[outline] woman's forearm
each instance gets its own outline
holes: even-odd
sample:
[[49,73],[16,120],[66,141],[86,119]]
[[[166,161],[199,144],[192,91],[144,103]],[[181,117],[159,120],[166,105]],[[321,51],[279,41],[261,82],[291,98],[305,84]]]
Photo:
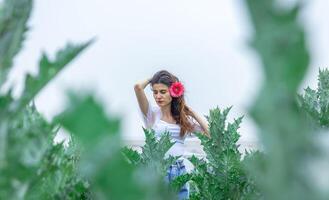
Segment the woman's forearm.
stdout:
[[193,116],[191,117],[195,118],[195,119],[200,125],[203,130],[204,130],[205,134],[209,136],[209,127],[207,122],[200,116],[195,112],[193,110],[191,111],[193,114]]

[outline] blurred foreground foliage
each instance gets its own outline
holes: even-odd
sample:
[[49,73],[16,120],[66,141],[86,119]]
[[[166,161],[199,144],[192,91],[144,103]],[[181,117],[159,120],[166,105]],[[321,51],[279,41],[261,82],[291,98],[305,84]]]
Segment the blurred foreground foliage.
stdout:
[[[296,91],[305,75],[309,61],[309,54],[306,48],[304,32],[297,20],[301,4],[297,3],[295,7],[287,9],[279,6],[272,0],[247,0],[246,4],[255,32],[251,43],[259,55],[264,67],[265,81],[250,113],[259,127],[259,134],[264,151],[256,151],[246,152],[244,156],[239,152],[237,142],[241,136],[238,131],[243,117],[236,119],[231,123],[227,122],[227,117],[231,108],[223,109],[216,108],[211,110],[207,119],[209,123],[211,139],[196,132],[204,148],[205,158],[200,158],[193,156],[189,158],[194,167],[193,171],[177,178],[169,186],[164,183],[167,168],[178,158],[172,157],[164,159],[164,155],[173,144],[170,140],[169,133],[164,133],[161,138],[156,138],[153,130],[144,129],[146,141],[140,152],[124,146],[121,137],[121,120],[106,113],[102,104],[89,94],[70,93],[67,107],[50,122],[46,121],[37,110],[33,102],[34,98],[59,72],[93,42],[92,40],[78,45],[68,44],[51,60],[44,52],[39,61],[39,74],[35,76],[27,75],[23,92],[19,97],[13,99],[12,92],[13,88],[5,89],[9,72],[13,67],[14,59],[21,49],[28,29],[27,23],[32,7],[32,0],[4,0],[0,6],[0,199],[135,199],[165,200],[178,198],[174,195],[184,183],[188,182],[191,187],[190,199],[326,199],[329,190],[322,190],[313,175],[315,170],[310,167],[314,161],[323,159],[325,155],[315,143],[314,138],[320,130],[327,130],[329,121],[329,73],[327,69],[319,70],[318,90],[305,89],[305,93],[296,97]],[[70,142],[66,147],[63,142],[54,144],[55,135],[65,129],[70,136]]]
[[[307,72],[310,58],[306,45],[306,38],[304,30],[298,19],[304,1],[298,1],[288,8],[274,0],[247,0],[246,4],[254,30],[254,35],[250,43],[259,55],[263,68],[265,79],[258,95],[253,105],[250,109],[250,113],[260,130],[259,137],[264,148],[265,156],[250,160],[248,165],[249,171],[255,179],[256,184],[265,199],[326,199],[329,191],[321,191],[316,179],[312,175],[317,174],[326,176],[324,168],[315,170],[313,163],[326,157],[316,143],[315,137],[318,135],[313,122],[309,118],[303,108],[311,114],[317,103],[308,104],[308,98],[301,99],[303,103],[300,109],[296,93]],[[319,98],[314,98],[320,107],[326,104],[323,99],[328,91],[328,87],[323,87],[320,79]],[[321,124],[327,108],[320,108],[319,116],[314,117]],[[319,76],[327,82],[329,77],[327,73],[321,72]],[[310,94],[306,93],[306,97]]]

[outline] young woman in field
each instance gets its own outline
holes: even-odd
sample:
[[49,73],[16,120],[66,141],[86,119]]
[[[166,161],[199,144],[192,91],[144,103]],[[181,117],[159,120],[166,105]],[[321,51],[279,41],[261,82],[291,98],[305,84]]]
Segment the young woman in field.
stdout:
[[[184,97],[184,87],[177,77],[165,70],[161,70],[154,74],[152,78],[140,82],[135,84],[134,88],[139,106],[143,116],[145,126],[149,129],[153,129],[158,137],[166,131],[170,132],[171,140],[175,143],[166,154],[165,158],[170,155],[175,156],[181,156],[174,164],[170,166],[167,172],[166,180],[170,182],[178,176],[187,172],[184,163],[184,140],[190,133],[197,132],[201,132],[209,137],[208,123],[189,107],[186,105]],[[152,107],[146,96],[144,90],[148,84],[150,84],[153,92],[154,99],[157,105]],[[179,193],[179,199],[188,199],[189,195],[189,189],[186,183],[181,189]]]

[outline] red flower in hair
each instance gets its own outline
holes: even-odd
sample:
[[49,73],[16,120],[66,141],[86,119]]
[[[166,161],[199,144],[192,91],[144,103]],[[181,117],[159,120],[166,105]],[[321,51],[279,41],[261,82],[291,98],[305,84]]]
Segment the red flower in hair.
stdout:
[[184,91],[184,87],[182,83],[180,82],[176,82],[172,84],[169,89],[170,95],[173,97],[179,97],[183,95]]

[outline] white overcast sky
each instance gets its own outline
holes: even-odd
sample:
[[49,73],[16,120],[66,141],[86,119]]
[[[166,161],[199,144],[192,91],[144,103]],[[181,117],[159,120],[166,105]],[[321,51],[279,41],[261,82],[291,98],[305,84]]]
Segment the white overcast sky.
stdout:
[[[242,141],[251,142],[255,140],[256,127],[252,120],[246,113],[256,94],[262,80],[261,68],[257,56],[247,43],[252,31],[246,11],[242,0],[167,0],[163,1],[151,0],[36,0],[30,22],[30,30],[23,50],[16,59],[15,67],[10,76],[10,84],[17,84],[17,95],[21,89],[22,81],[25,73],[37,73],[37,64],[42,50],[52,55],[68,41],[81,42],[96,37],[97,41],[77,59],[63,70],[41,93],[36,100],[37,107],[44,115],[49,120],[63,109],[65,102],[65,92],[69,89],[93,91],[104,104],[107,111],[110,115],[122,116],[123,121],[123,131],[126,138],[143,138],[142,120],[134,93],[133,86],[136,82],[152,76],[157,70],[166,69],[177,75],[185,85],[188,105],[202,115],[207,115],[209,110],[218,106],[224,108],[233,105],[230,119],[246,115],[241,127]],[[301,21],[306,27],[309,38],[308,43],[313,57],[309,72],[303,84],[316,87],[317,72],[319,67],[329,67],[329,31],[328,14],[329,4],[328,0],[314,0],[309,2],[305,8],[301,17]],[[146,90],[152,104],[155,104],[148,86]]]

